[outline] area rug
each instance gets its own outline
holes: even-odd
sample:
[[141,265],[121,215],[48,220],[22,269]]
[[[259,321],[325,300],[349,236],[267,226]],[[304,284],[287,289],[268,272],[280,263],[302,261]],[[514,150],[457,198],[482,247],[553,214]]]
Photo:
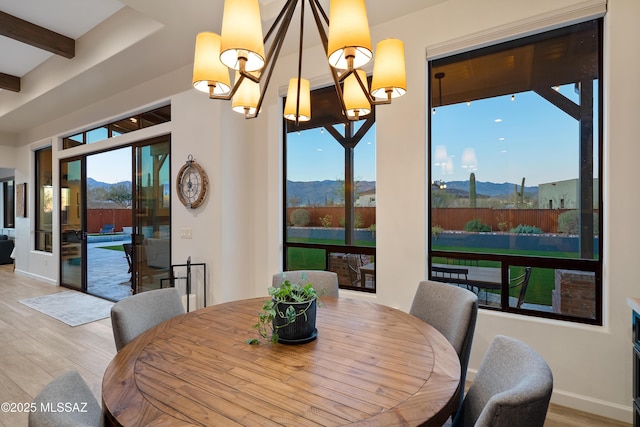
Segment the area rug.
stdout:
[[65,323],[71,326],[77,326],[106,318],[110,316],[110,310],[113,303],[109,301],[78,292],[72,291],[66,291],[57,293],[25,299],[19,300],[19,302],[27,306]]

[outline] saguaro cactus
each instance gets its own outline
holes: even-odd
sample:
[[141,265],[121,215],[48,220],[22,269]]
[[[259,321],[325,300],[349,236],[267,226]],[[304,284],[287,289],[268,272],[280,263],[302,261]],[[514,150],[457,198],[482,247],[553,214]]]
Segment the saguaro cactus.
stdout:
[[476,186],[476,182],[475,175],[473,172],[470,174],[469,185],[469,198],[470,206],[471,208],[475,208],[477,207]]
[[520,209],[520,208],[524,208],[524,195],[525,181],[525,177],[523,177],[521,187],[519,192],[517,184],[514,184],[515,188],[515,199],[516,207]]

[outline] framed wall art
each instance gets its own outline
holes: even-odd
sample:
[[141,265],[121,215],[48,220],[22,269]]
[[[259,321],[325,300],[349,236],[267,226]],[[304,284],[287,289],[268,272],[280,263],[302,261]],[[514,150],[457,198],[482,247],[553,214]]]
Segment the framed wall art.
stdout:
[[16,217],[27,217],[27,183],[23,183],[16,186],[16,198],[15,202],[16,210],[16,214],[15,212]]

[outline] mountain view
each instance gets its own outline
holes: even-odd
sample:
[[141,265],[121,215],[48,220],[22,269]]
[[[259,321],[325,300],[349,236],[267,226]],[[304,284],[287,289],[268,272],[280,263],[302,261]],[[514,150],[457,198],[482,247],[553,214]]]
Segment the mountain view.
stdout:
[[89,208],[109,208],[114,207],[127,208],[131,206],[132,193],[131,189],[132,185],[131,181],[124,181],[116,183],[107,183],[99,181],[89,177],[87,180],[87,193],[88,195],[87,204]]
[[[329,180],[322,181],[311,181],[307,182],[293,181],[287,181],[287,190],[288,204],[291,206],[295,205],[300,206],[321,206],[333,204],[337,204],[343,201],[343,181]],[[500,183],[482,182],[476,181],[476,190],[478,197],[492,197],[509,196],[513,194],[515,190],[515,183]],[[468,197],[469,187],[469,180],[465,181],[456,181],[446,182],[447,187],[446,191],[460,197]],[[370,191],[375,190],[376,185],[375,181],[358,181],[356,193],[361,194]],[[533,186],[527,187],[525,184],[525,195],[532,198],[537,198],[538,190],[538,186]]]

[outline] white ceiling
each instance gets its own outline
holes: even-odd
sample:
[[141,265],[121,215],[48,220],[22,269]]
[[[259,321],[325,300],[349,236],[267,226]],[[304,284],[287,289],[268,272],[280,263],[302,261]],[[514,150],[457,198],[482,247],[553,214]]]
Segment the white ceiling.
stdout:
[[[50,121],[92,104],[99,100],[192,63],[195,37],[199,31],[220,31],[224,0],[0,0],[0,10],[76,40],[76,57],[67,59],[0,36],[0,72],[21,77],[21,91],[17,93],[0,89],[0,144],[11,145],[19,134],[30,127]],[[446,0],[396,0],[392,1],[368,0],[367,5],[370,25],[407,14]],[[260,0],[265,33],[286,0]],[[297,31],[292,24],[287,40],[295,40]],[[328,14],[329,0],[320,0]],[[304,39],[309,43],[317,43],[317,37]],[[185,91],[191,83],[185,82]]]

